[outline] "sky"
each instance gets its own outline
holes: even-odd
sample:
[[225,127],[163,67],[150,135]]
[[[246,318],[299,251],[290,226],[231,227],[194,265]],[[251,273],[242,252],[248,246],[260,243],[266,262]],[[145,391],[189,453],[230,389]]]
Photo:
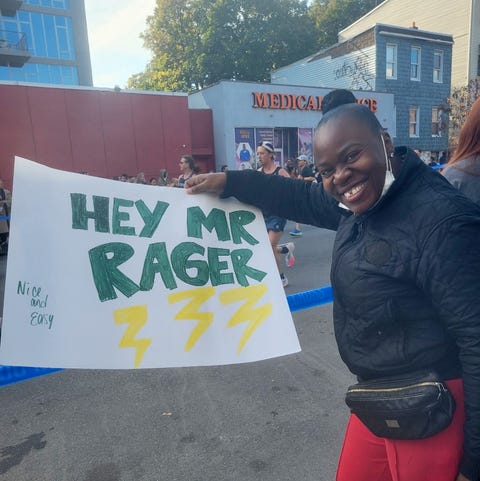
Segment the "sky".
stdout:
[[117,86],[124,88],[129,77],[134,74],[143,71],[151,56],[151,52],[143,47],[143,42],[139,36],[146,28],[146,17],[154,13],[155,0],[85,0],[85,4],[93,79],[93,86],[98,87],[113,88]]

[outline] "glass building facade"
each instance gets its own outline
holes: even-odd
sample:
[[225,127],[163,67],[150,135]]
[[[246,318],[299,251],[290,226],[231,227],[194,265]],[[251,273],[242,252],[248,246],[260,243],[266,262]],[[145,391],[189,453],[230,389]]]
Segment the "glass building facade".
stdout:
[[25,40],[28,51],[29,59],[20,67],[5,62],[0,67],[0,80],[38,83],[92,86],[92,79],[84,5],[83,0],[24,0],[13,16],[0,15],[0,38],[5,38],[8,43],[10,38],[21,36]]

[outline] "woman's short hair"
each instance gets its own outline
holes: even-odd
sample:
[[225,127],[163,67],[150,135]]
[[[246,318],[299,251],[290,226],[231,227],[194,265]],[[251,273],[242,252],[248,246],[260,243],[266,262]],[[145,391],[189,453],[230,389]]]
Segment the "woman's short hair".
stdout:
[[339,106],[329,111],[325,114],[317,125],[317,129],[340,116],[347,116],[355,119],[362,123],[366,124],[374,134],[381,134],[384,130],[374,113],[371,112],[366,106],[354,103],[347,103]]
[[351,91],[344,89],[336,89],[331,91],[323,97],[321,104],[321,111],[324,115],[331,110],[345,104],[356,103],[356,99],[354,95]]
[[192,170],[196,169],[195,168],[195,162],[193,157],[189,155],[185,155],[181,157],[183,158],[182,159],[189,164],[189,168]]

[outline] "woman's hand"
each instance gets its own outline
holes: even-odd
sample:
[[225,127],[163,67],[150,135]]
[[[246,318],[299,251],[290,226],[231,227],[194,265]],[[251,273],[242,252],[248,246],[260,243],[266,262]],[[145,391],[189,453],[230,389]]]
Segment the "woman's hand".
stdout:
[[472,481],[468,478],[467,478],[463,475],[459,473],[456,479],[456,481]]
[[192,177],[185,182],[185,188],[188,194],[208,193],[212,193],[218,195],[222,193],[226,184],[226,173],[212,173],[210,174],[200,174]]

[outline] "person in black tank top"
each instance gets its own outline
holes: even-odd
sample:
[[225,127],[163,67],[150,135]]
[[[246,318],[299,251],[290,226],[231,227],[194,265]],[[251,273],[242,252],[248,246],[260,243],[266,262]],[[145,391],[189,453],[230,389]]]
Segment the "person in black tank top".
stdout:
[[[292,267],[295,261],[293,253],[295,247],[293,243],[279,244],[280,239],[284,230],[286,223],[286,219],[276,216],[271,215],[269,212],[262,210],[269,238],[283,285],[285,288],[288,284],[288,280],[283,272],[283,264],[280,254],[285,254],[285,263],[288,267]],[[274,146],[269,142],[261,142],[257,148],[257,158],[261,165],[258,170],[262,172],[266,175],[278,175],[286,177],[291,177],[286,170],[275,164],[274,159]]]
[[189,156],[182,156],[180,163],[180,168],[182,172],[178,179],[178,183],[176,187],[184,188],[185,182],[196,174],[196,168],[195,163],[193,157]]

